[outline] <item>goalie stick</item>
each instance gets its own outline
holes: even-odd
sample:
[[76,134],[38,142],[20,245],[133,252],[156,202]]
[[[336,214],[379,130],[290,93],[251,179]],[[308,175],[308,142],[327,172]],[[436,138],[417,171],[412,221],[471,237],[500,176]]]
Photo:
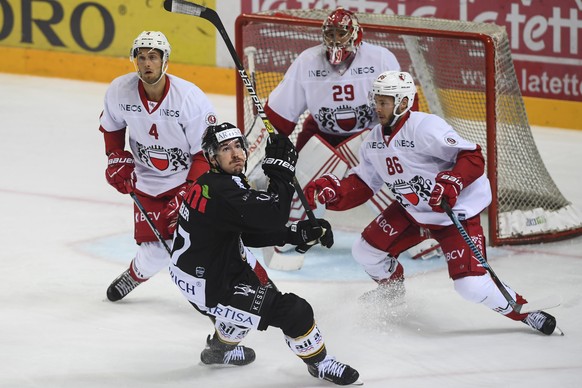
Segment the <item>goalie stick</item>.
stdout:
[[171,250],[162,236],[147,213],[147,212],[133,191],[132,190],[129,194],[138,208],[140,212],[143,216],[153,232],[169,254],[171,255]]
[[496,285],[513,310],[517,313],[521,314],[550,308],[559,306],[561,303],[561,298],[557,295],[551,295],[536,301],[523,304],[517,303],[515,299],[510,295],[502,281],[500,280],[474,243],[460,222],[458,217],[452,210],[450,206],[446,201],[442,200],[441,205],[471,250],[475,257],[479,262],[488,272]]
[[[200,17],[212,23],[220,34],[229,51],[237,69],[239,75],[247,91],[251,97],[254,105],[266,129],[270,136],[276,134],[275,129],[269,120],[263,108],[262,104],[248,75],[235,49],[219,16],[215,10],[184,0],[164,0],[164,9],[170,12]],[[295,176],[292,183],[301,202],[306,211],[309,220],[314,227],[319,225],[315,216]],[[296,247],[297,252],[304,253],[313,245],[305,244]]]

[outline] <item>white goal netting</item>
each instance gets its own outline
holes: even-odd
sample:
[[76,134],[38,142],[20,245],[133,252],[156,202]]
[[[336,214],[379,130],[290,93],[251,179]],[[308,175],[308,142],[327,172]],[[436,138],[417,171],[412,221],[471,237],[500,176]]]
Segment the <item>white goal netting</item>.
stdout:
[[[418,83],[420,110],[437,114],[445,119],[463,136],[481,145],[486,159],[486,165],[493,192],[493,201],[488,211],[489,225],[489,241],[492,245],[525,243],[563,238],[582,233],[582,213],[563,196],[545,167],[534,141],[514,69],[507,35],[504,28],[493,24],[466,22],[440,19],[356,13],[363,28],[365,41],[388,48],[395,54],[403,70],[410,72]],[[264,103],[270,92],[280,81],[292,61],[306,48],[321,44],[321,24],[329,11],[323,10],[286,10],[239,16],[236,26],[236,45],[246,67],[253,60],[257,93]],[[261,132],[261,119],[256,120],[248,97],[240,84],[237,90],[237,104],[239,124],[247,132],[255,133],[252,139]],[[300,130],[302,123],[300,119],[294,134]]]

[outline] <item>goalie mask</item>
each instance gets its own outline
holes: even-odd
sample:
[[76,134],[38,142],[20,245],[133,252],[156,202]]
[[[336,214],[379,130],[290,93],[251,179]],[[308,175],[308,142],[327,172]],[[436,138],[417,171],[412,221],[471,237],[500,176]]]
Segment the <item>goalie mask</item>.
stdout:
[[[400,71],[386,71],[379,75],[372,85],[372,89],[370,93],[370,101],[372,106],[375,106],[374,96],[378,95],[385,96],[392,96],[394,99],[394,121],[412,108],[416,92],[416,87],[413,78],[409,73]],[[408,100],[406,109],[399,113],[397,113],[399,107],[402,101],[406,96]]]
[[357,17],[353,12],[346,10],[339,6],[336,10],[329,14],[323,24],[322,28],[323,42],[326,47],[327,57],[331,65],[338,65],[345,61],[356,52],[362,41],[363,31],[359,24]]
[[136,61],[140,48],[149,48],[150,50],[156,50],[160,53],[162,60],[162,71],[159,79],[152,84],[156,84],[166,73],[168,66],[169,57],[171,52],[171,47],[166,37],[162,32],[156,31],[142,31],[134,41],[131,49],[129,58],[138,72],[138,76],[142,79]]
[[[229,142],[238,139],[242,147],[246,157],[248,157],[248,144],[245,136],[243,136],[241,130],[235,126],[227,122],[221,124],[208,126],[203,136],[201,147],[204,155],[208,162],[212,165],[212,160],[215,160],[215,156],[221,144],[228,141]],[[245,166],[246,168],[246,161]]]

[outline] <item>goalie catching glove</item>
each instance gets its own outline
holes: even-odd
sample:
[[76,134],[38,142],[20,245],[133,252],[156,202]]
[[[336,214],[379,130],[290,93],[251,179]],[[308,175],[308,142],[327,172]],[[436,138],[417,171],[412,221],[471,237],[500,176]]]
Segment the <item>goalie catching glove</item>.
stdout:
[[438,173],[435,179],[435,185],[430,197],[429,204],[435,212],[445,212],[440,203],[445,200],[452,209],[456,203],[458,197],[463,187],[463,178],[457,173],[453,171],[443,171]]
[[295,167],[298,157],[295,147],[287,137],[281,134],[276,134],[270,136],[267,144],[265,148],[265,157],[262,164],[262,167],[266,175],[270,177],[274,176],[278,176],[290,182],[292,181],[295,174]]
[[107,182],[122,194],[127,194],[132,191],[135,187],[136,178],[134,170],[135,166],[133,155],[129,151],[121,150],[113,150],[108,156],[108,164],[105,175]]
[[296,245],[299,253],[304,253],[312,246],[318,243],[327,248],[331,248],[334,243],[333,231],[329,222],[324,219],[317,219],[317,226],[313,225],[310,220],[305,220],[292,223],[288,228],[286,243]]

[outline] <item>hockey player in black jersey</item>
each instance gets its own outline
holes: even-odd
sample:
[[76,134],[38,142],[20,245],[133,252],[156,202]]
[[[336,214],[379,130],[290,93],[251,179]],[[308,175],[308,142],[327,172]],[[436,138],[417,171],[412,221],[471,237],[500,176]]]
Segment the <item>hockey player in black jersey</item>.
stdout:
[[262,247],[288,243],[296,245],[320,243],[329,248],[333,243],[333,235],[329,223],[321,218],[317,227],[304,220],[286,227],[294,188],[291,183],[294,177],[297,154],[294,145],[284,136],[272,135],[267,147],[262,167],[269,180],[267,191],[257,191],[250,187],[244,174],[248,152],[245,138],[233,124],[225,123],[208,127],[202,140],[202,149],[211,167],[210,171],[201,176],[193,183],[180,208],[177,232],[175,233],[170,271],[172,279],[187,299],[200,312],[215,321],[215,333],[207,338],[207,345],[201,354],[202,363],[210,364],[247,365],[255,360],[254,350],[239,344],[251,329],[266,330],[269,325],[280,328],[290,349],[305,362],[311,375],[341,385],[359,384],[359,375],[356,370],[328,355],[322,335],[315,322],[311,304],[293,293],[281,293],[267,277],[261,280],[252,269],[254,257],[246,247]]

